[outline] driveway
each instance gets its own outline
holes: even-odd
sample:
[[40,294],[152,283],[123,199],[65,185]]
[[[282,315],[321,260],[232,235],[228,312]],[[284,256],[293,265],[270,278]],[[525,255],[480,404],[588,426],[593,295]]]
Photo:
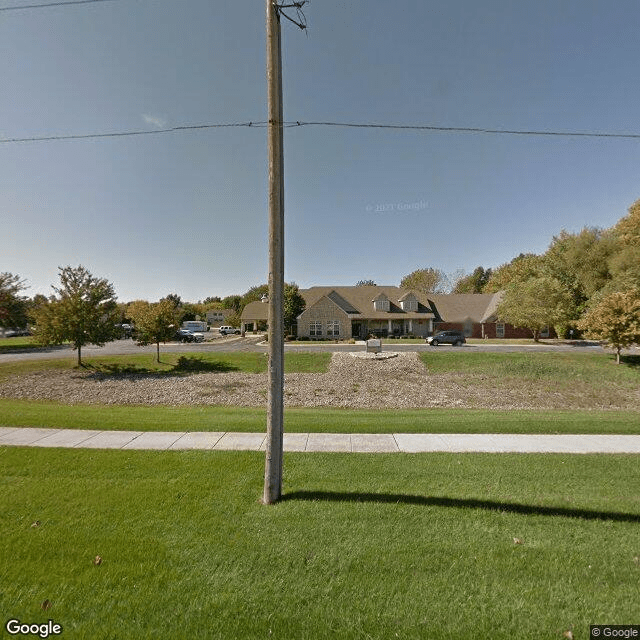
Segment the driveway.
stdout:
[[[559,352],[602,353],[606,351],[597,344],[581,341],[576,341],[572,343],[528,345],[508,344],[466,344],[461,347],[446,345],[432,347],[424,343],[384,344],[383,350],[395,352],[437,352],[453,350],[457,352]],[[249,351],[268,352],[268,347],[262,336],[249,335],[245,337],[235,336],[215,337],[209,342],[194,344],[171,343],[161,344],[161,353],[208,352],[224,352]],[[83,356],[140,354],[145,353],[155,353],[155,344],[140,348],[130,339],[113,341],[102,347],[88,345],[82,348]],[[43,349],[26,349],[0,353],[0,363],[9,361],[69,357],[74,357],[75,353],[68,345]],[[364,351],[365,347],[363,343],[358,344],[312,343],[306,345],[294,344],[285,344],[285,352],[337,352]],[[628,354],[640,354],[640,349],[636,347],[622,352]]]

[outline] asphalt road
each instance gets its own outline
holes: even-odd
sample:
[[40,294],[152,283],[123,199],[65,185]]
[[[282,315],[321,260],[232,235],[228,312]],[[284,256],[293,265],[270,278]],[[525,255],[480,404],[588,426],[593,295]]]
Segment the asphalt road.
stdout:
[[[436,350],[452,350],[468,352],[563,352],[606,353],[598,344],[578,342],[573,343],[530,345],[496,344],[466,344],[461,347],[442,345],[435,348],[423,343],[405,344],[384,344],[383,350],[398,352],[418,352]],[[262,343],[263,337],[251,335],[243,338],[237,336],[215,337],[212,341],[196,344],[167,343],[160,346],[161,353],[202,352],[267,352],[267,345]],[[150,353],[155,353],[156,346],[139,347],[130,339],[113,341],[102,347],[88,345],[82,348],[83,357],[102,355],[120,355]],[[68,345],[45,349],[30,349],[11,351],[0,353],[0,362],[20,360],[68,357],[75,357],[75,352]],[[303,352],[364,351],[364,344],[343,344],[317,343],[306,345],[285,345],[286,352]],[[637,348],[626,351],[637,355],[640,350]]]

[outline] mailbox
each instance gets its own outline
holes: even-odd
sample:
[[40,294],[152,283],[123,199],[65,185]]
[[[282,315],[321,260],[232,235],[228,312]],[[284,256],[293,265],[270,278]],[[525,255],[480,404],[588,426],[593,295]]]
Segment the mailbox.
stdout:
[[382,349],[382,344],[381,339],[368,339],[366,342],[366,353],[380,353]]

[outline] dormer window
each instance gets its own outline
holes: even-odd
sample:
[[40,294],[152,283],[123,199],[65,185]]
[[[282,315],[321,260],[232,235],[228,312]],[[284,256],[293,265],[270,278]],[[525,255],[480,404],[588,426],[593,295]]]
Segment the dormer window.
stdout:
[[404,296],[399,301],[401,309],[406,312],[416,312],[418,309],[418,301],[414,294],[409,294]]
[[390,302],[386,296],[382,293],[373,300],[374,306],[374,311],[389,312],[390,310]]

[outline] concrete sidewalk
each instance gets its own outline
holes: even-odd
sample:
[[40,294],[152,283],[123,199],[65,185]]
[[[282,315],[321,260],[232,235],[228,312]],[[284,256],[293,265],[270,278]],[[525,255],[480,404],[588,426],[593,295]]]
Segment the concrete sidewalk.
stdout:
[[[561,435],[477,434],[345,434],[323,433],[284,433],[284,451],[291,452],[409,453],[436,452],[539,453],[625,453],[640,454],[640,435]],[[0,446],[19,446],[141,450],[242,450],[265,451],[265,433],[209,432],[149,432],[0,427]]]

